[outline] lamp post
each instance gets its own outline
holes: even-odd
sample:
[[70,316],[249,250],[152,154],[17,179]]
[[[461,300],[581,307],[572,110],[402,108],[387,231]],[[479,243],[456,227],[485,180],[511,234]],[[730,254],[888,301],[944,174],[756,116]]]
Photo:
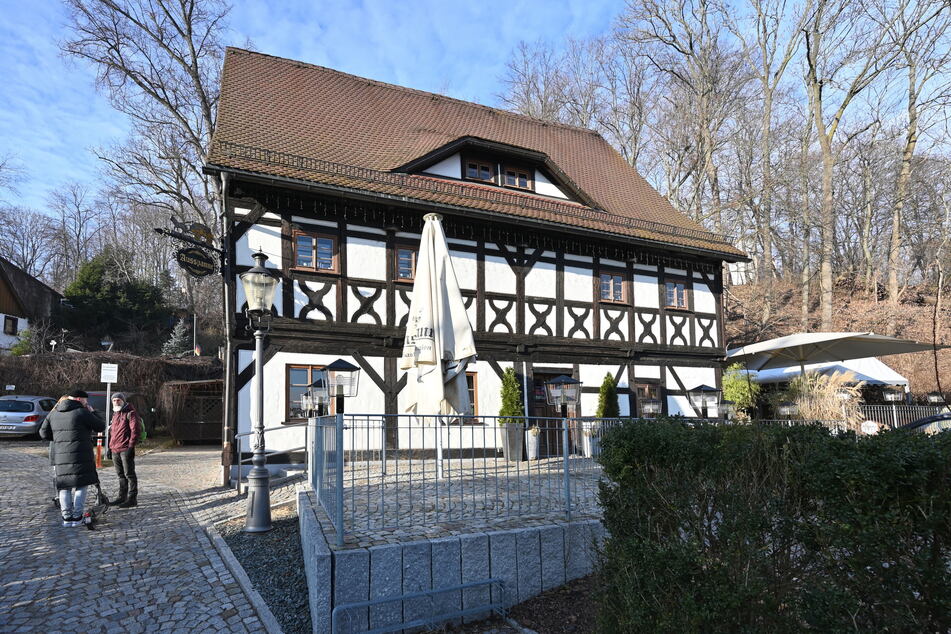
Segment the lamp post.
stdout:
[[662,402],[658,399],[649,398],[651,399],[645,399],[641,401],[641,413],[644,418],[653,418],[660,414],[662,410]]
[[344,398],[357,396],[360,368],[342,359],[338,359],[324,368],[327,374],[327,383],[330,397],[336,398],[336,414],[344,414]]
[[308,418],[322,416],[326,414],[326,407],[329,400],[329,391],[328,374],[326,369],[320,369],[313,372],[314,381],[310,385],[308,389],[301,397],[302,403],[302,409],[304,409]]
[[903,399],[904,395],[902,391],[894,387],[888,386],[883,391],[883,396],[886,402],[891,403],[892,409],[893,429],[898,429],[897,408],[897,403]]
[[721,390],[707,385],[699,385],[688,391],[688,397],[695,409],[699,410],[702,414],[702,418],[710,418],[710,412],[718,413]]
[[254,267],[240,276],[247,301],[248,328],[254,328],[255,348],[255,392],[257,400],[253,422],[253,445],[252,468],[248,476],[248,502],[246,520],[244,531],[252,533],[265,532],[272,528],[270,506],[269,473],[266,467],[266,458],[264,434],[264,406],[263,402],[264,380],[264,336],[271,326],[271,308],[277,284],[277,280],[265,266],[267,256],[259,251],[252,256],[255,261]]

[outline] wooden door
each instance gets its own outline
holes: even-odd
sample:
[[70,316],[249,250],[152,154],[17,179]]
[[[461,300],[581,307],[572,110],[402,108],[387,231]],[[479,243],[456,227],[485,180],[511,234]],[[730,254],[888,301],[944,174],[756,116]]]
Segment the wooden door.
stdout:
[[542,373],[534,373],[533,378],[533,388],[530,400],[531,411],[530,415],[537,418],[531,422],[531,425],[540,425],[543,429],[539,436],[539,457],[553,457],[562,455],[562,440],[560,407],[548,404],[544,383],[559,375]]

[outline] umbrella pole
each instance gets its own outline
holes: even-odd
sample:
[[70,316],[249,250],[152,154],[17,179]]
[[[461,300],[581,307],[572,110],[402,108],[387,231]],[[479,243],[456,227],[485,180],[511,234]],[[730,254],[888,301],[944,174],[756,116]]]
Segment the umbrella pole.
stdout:
[[437,455],[437,480],[443,480],[443,448],[441,428],[442,428],[442,416],[436,416],[436,433]]

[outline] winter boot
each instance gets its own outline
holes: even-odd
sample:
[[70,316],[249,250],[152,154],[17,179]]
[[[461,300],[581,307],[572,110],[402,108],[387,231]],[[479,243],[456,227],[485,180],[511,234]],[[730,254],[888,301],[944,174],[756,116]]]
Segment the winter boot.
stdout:
[[110,507],[111,506],[119,506],[127,501],[128,484],[127,480],[121,480],[119,487],[119,492],[116,498],[108,503]]
[[132,493],[129,497],[122,502],[118,504],[118,508],[131,508],[137,506],[137,495]]

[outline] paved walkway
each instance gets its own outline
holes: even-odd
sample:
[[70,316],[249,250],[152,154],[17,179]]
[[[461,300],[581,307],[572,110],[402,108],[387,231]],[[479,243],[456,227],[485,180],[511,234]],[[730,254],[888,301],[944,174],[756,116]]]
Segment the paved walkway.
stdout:
[[[50,504],[49,467],[40,444],[0,441],[0,591],[0,632],[217,632],[261,632],[265,629],[240,586],[235,581],[200,525],[242,512],[245,503],[229,491],[216,487],[218,452],[207,448],[173,450],[136,457],[140,483],[139,507],[127,510],[111,509],[104,523],[95,530],[62,527],[57,510]],[[117,487],[113,470],[104,468],[100,474],[106,493],[114,495]],[[290,494],[279,490],[277,500]]]

